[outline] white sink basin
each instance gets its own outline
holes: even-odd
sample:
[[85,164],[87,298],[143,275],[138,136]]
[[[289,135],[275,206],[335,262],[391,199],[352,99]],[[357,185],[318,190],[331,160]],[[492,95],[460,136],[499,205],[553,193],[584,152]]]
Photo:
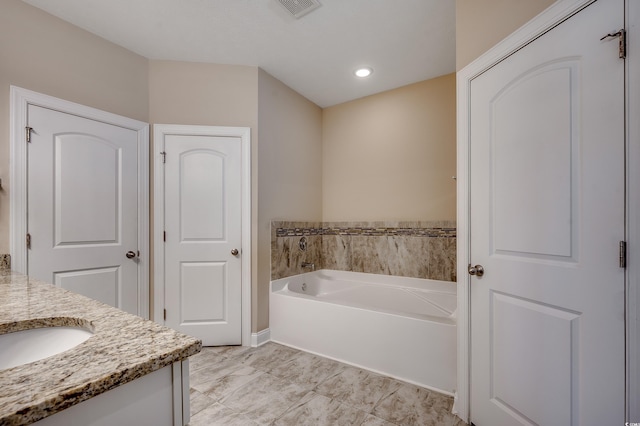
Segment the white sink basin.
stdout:
[[58,326],[56,327],[46,327],[23,330],[4,334],[0,334],[0,370],[6,369],[33,362],[55,355],[68,350],[82,343],[94,334],[87,329],[79,327]]

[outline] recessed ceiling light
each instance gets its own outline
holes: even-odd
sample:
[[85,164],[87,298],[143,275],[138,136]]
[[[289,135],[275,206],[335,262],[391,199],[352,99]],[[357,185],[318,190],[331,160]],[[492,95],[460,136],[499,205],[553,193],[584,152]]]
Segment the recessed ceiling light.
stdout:
[[367,67],[363,67],[356,70],[354,73],[356,76],[362,78],[367,77],[371,75],[373,71],[372,68]]

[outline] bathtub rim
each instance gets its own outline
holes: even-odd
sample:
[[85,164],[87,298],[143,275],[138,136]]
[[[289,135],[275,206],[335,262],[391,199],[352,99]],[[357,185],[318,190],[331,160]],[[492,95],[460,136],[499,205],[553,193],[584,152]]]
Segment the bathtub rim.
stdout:
[[427,282],[435,287],[434,291],[457,295],[457,282],[451,281],[433,280],[435,279],[409,277],[390,275],[375,274],[363,272],[346,271],[329,269],[319,269],[319,270],[307,272],[277,279],[270,281],[270,287],[273,292],[273,284],[276,283],[280,284],[287,280],[300,277],[323,274],[327,274],[328,279],[343,279],[360,283],[368,283],[384,285],[419,289],[420,290],[425,290],[422,283]]
[[[289,282],[293,279],[297,280],[326,273],[333,279],[341,279],[354,282],[363,285],[376,285],[381,286],[413,289],[442,294],[447,294],[457,298],[457,286],[454,282],[408,277],[393,276],[347,271],[322,269],[270,281],[270,297],[274,295],[297,298],[313,301],[315,303],[325,303],[353,308],[358,310],[373,311],[385,315],[390,315],[437,323],[444,326],[457,326],[457,307],[450,316],[439,316],[396,311],[391,309],[375,308],[362,304],[343,302],[305,294],[294,291],[288,289]],[[425,282],[437,288],[424,288]],[[444,287],[451,286],[451,290]]]

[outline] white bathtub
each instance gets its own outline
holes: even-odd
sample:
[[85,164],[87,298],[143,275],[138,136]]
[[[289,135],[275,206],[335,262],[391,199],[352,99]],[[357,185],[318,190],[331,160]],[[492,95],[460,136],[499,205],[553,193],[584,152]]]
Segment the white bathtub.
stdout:
[[456,387],[456,284],[450,282],[329,270],[321,270],[272,281],[270,299],[270,332],[272,341],[304,350],[452,395]]

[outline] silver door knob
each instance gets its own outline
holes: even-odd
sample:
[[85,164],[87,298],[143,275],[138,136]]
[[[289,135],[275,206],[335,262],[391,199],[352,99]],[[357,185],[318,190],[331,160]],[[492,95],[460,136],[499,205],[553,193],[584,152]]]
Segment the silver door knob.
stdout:
[[133,251],[128,251],[125,255],[128,259],[132,259],[136,257],[136,253]]
[[231,254],[234,256],[236,256],[240,253],[239,252],[238,250],[234,248],[234,249],[231,250]]
[[470,275],[474,275],[480,277],[482,277],[484,274],[484,269],[482,265],[477,265],[473,266],[469,264],[468,267],[468,272]]

